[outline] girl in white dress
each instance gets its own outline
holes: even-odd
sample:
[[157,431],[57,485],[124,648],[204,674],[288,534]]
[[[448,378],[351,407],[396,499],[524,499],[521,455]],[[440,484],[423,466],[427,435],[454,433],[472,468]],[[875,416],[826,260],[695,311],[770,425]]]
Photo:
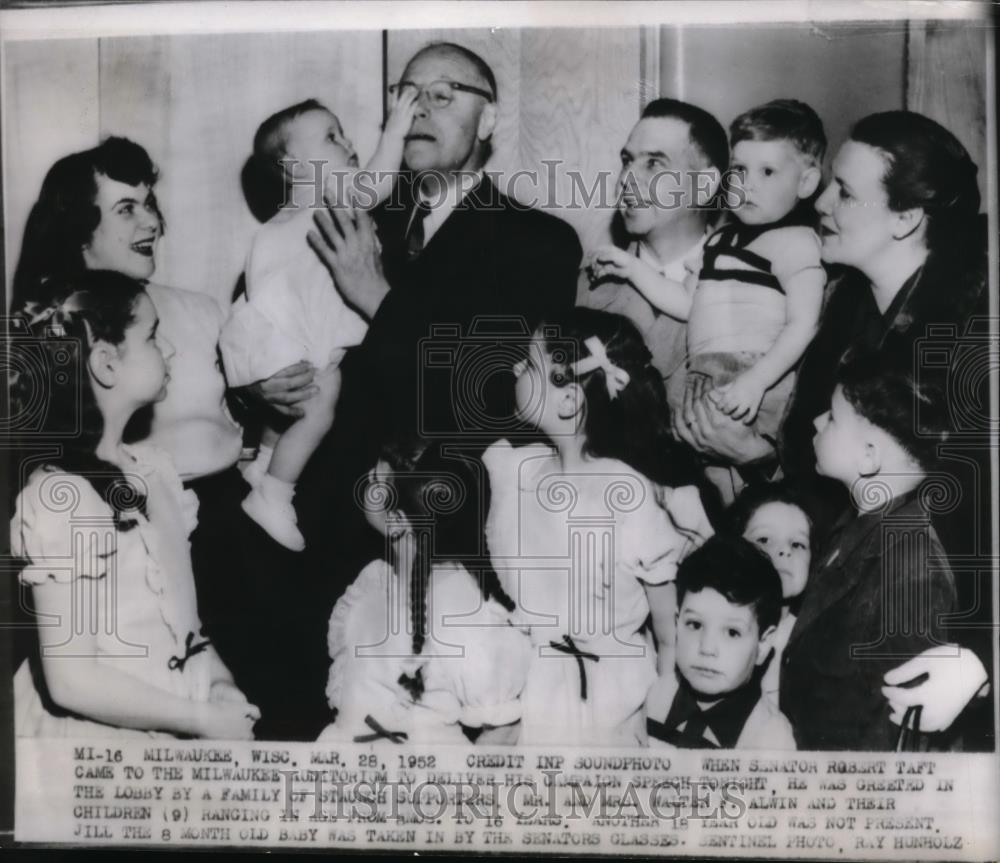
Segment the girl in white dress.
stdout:
[[675,599],[672,583],[679,560],[692,545],[691,537],[711,533],[696,489],[657,488],[646,476],[655,471],[667,418],[662,381],[635,326],[622,316],[577,307],[563,320],[544,325],[536,332],[527,359],[515,365],[517,412],[549,437],[553,446],[537,444],[514,449],[506,439],[493,444],[484,455],[494,491],[486,530],[490,551],[503,588],[516,601],[517,622],[529,631],[534,651],[523,698],[522,743],[638,745],[645,741],[644,698],[656,675],[657,663],[672,663]]
[[321,735],[320,740],[405,742],[514,743],[517,737],[521,693],[530,656],[530,644],[524,633],[510,624],[513,603],[502,588],[485,552],[482,524],[486,505],[479,478],[482,466],[458,447],[421,443],[386,449],[369,476],[363,502],[369,523],[386,538],[386,557],[368,564],[333,609],[329,629],[329,646],[332,664],[327,691],[330,706],[336,710],[336,719]]
[[39,654],[24,662],[15,675],[15,730],[21,736],[109,736],[165,734],[248,740],[260,711],[246,700],[210,644],[201,635],[187,538],[196,523],[197,499],[184,490],[168,456],[151,445],[123,445],[122,436],[126,423],[139,408],[164,397],[168,378],[166,364],[174,349],[157,332],[158,316],[141,283],[116,272],[92,270],[54,284],[51,304],[34,310],[30,326],[38,361],[21,367],[12,384],[14,415],[43,399],[42,428],[33,431],[29,443],[59,443],[45,456],[28,462],[11,527],[12,553],[26,562],[19,579],[29,587],[38,623]]

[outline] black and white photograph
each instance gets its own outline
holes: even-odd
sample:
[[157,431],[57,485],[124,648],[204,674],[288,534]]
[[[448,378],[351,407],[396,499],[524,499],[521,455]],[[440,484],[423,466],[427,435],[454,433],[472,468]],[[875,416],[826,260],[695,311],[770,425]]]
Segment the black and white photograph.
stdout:
[[5,375],[2,447],[9,532],[0,579],[0,847],[80,847],[974,861],[998,858],[998,350],[995,29],[988,4],[892,2],[489,3],[209,2],[5,4],[0,13]]

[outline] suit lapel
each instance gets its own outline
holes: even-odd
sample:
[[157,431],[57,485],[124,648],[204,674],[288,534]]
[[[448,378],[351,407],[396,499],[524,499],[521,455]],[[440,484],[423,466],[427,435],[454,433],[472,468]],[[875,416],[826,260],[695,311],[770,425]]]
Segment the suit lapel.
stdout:
[[[835,529],[832,541],[824,552],[820,565],[814,576],[814,583],[807,585],[806,598],[797,618],[788,642],[789,647],[817,620],[846,595],[856,589],[865,571],[862,561],[871,554],[871,539],[881,522],[880,516],[864,516],[862,517],[849,517],[842,530]],[[830,558],[836,551],[836,557]]]

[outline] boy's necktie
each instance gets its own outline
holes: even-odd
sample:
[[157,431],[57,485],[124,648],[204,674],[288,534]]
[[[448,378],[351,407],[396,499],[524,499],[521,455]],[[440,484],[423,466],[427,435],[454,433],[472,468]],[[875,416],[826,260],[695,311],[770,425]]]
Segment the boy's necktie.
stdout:
[[406,237],[407,260],[412,260],[418,257],[423,250],[425,243],[425,230],[424,223],[431,210],[430,206],[424,201],[418,199],[412,215]]

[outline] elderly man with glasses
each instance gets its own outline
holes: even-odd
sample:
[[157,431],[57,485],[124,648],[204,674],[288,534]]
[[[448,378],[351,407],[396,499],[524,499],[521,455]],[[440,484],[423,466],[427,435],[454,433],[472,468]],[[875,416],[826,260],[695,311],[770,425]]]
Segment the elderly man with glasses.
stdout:
[[[419,91],[416,113],[406,139],[403,170],[393,194],[375,215],[382,253],[376,253],[369,220],[363,214],[350,219],[346,210],[333,208],[328,218],[319,218],[314,247],[329,267],[345,299],[371,322],[368,336],[358,353],[362,368],[353,370],[355,382],[362,381],[366,395],[379,394],[378,403],[370,406],[378,417],[374,438],[417,432],[426,435],[453,434],[485,442],[509,429],[513,411],[510,343],[500,348],[506,358],[502,363],[482,343],[483,332],[532,331],[543,318],[574,305],[574,273],[582,253],[575,232],[559,219],[507,198],[483,172],[497,118],[497,82],[491,69],[478,55],[459,45],[438,42],[422,49],[411,60],[390,94],[412,88]],[[346,380],[352,369],[345,367],[345,401],[352,381]],[[433,349],[440,337],[449,340],[439,353]],[[449,370],[446,355],[455,361]]]
[[[474,52],[449,42],[425,46],[410,60],[390,95],[410,87],[419,90],[416,112],[406,140],[402,170],[393,193],[373,217],[335,207],[318,218],[312,245],[330,270],[345,300],[370,322],[366,340],[343,361],[343,388],[330,440],[306,470],[306,484],[345,485],[340,504],[300,507],[300,522],[311,552],[331,543],[331,511],[353,520],[357,507],[352,492],[355,483],[374,464],[381,442],[414,434],[449,439],[478,450],[515,428],[512,369],[530,334],[541,321],[573,306],[581,248],[573,228],[554,216],[510,199],[483,173],[497,117],[498,84],[490,67]],[[360,528],[349,539],[357,545]]]

